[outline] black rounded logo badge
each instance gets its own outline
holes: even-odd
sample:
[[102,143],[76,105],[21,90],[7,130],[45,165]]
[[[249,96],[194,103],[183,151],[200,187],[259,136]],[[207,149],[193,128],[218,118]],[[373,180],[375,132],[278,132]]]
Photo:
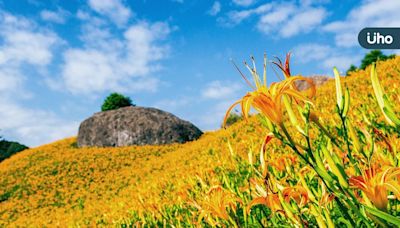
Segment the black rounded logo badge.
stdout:
[[363,47],[367,49],[400,49],[400,28],[383,28],[373,27],[369,27],[361,30],[359,34],[358,33],[358,38],[359,44]]

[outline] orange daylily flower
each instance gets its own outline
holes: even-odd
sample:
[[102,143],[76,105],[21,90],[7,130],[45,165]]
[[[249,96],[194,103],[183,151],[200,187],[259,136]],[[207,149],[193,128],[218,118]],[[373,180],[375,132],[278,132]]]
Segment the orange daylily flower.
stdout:
[[283,195],[286,202],[290,202],[291,198],[292,199],[297,203],[299,207],[303,207],[304,206],[308,203],[309,199],[306,189],[300,186],[296,186],[292,187],[287,187],[282,191]]
[[285,64],[283,64],[281,60],[277,57],[276,56],[277,62],[271,62],[274,64],[278,67],[280,68],[283,73],[285,77],[285,78],[289,78],[291,76],[290,67],[290,57],[291,53],[290,52],[286,54]]
[[[260,186],[256,184],[256,187],[259,197],[254,198],[247,207],[247,211],[250,211],[251,207],[257,205],[262,204],[268,207],[273,212],[284,212],[281,202],[279,198],[279,193],[271,193],[265,190]],[[309,201],[307,190],[301,186],[294,186],[292,187],[286,187],[282,189],[282,195],[285,201],[289,203],[292,199],[297,203],[299,207],[305,206]]]
[[200,212],[198,220],[199,224],[204,217],[208,223],[214,226],[218,224],[213,217],[221,218],[228,221],[229,217],[228,209],[235,211],[237,203],[241,203],[240,198],[236,197],[233,193],[229,192],[218,185],[211,187],[203,201],[200,204],[194,203],[194,205]]
[[261,204],[267,206],[273,213],[276,212],[283,212],[283,209],[280,202],[279,195],[277,194],[268,194],[262,197],[258,197],[252,200],[247,207],[247,211],[249,212],[253,206]]
[[286,96],[290,98],[294,98],[297,102],[301,101],[312,104],[311,98],[314,94],[312,92],[310,96],[305,96],[294,87],[294,81],[303,80],[310,84],[313,92],[315,90],[315,86],[311,79],[300,76],[286,77],[283,81],[276,83],[272,83],[269,88],[267,87],[266,74],[266,57],[264,57],[264,72],[263,79],[262,82],[255,68],[252,69],[246,65],[250,71],[253,77],[255,86],[252,85],[242,73],[236,65],[235,65],[244,79],[254,90],[254,91],[248,93],[242,98],[234,103],[228,110],[224,119],[224,123],[225,123],[231,111],[236,105],[241,104],[242,113],[245,119],[248,118],[248,114],[252,107],[266,117],[273,123],[280,125],[282,123],[283,109],[284,106],[283,101],[283,97]]
[[387,209],[388,201],[388,193],[389,191],[393,192],[395,196],[399,199],[400,197],[400,167],[388,167],[382,170],[372,166],[372,168],[365,170],[362,176],[351,177],[349,180],[350,186],[354,188],[357,188],[364,192],[373,205],[379,209],[384,211]]

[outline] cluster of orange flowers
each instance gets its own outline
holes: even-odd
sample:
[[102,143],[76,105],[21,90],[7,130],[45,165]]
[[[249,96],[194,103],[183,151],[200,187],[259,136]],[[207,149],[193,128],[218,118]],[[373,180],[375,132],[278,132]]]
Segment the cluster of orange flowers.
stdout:
[[[315,175],[299,166],[299,158],[275,139],[262,149],[266,152],[263,160],[270,169],[270,179],[250,178],[251,186],[240,187],[244,193],[251,194],[252,198],[240,198],[227,188],[235,189],[218,170],[230,171],[239,169],[234,157],[238,156],[252,163],[260,162],[259,153],[265,131],[256,116],[225,129],[207,133],[195,142],[162,146],[137,146],[117,148],[74,148],[75,138],[67,139],[22,152],[0,163],[0,226],[16,225],[21,226],[46,226],[66,225],[77,226],[128,223],[134,211],[141,216],[150,214],[155,220],[162,219],[164,208],[173,205],[188,205],[194,207],[197,212],[193,214],[193,223],[201,223],[201,219],[212,225],[219,225],[217,217],[229,221],[231,212],[235,211],[237,205],[247,206],[249,211],[253,205],[264,204],[277,213],[284,211],[286,206],[278,202],[297,202],[299,208],[311,203],[322,207],[311,207],[310,211],[316,215],[326,213],[323,208],[332,201],[332,196],[323,189],[319,189],[323,196],[320,200],[316,200],[313,192],[304,183]],[[259,110],[278,123],[289,121],[289,117],[275,111],[282,109],[285,104],[280,103],[284,94],[299,101],[312,102],[318,112],[319,121],[325,126],[333,126],[340,120],[332,115],[336,103],[335,92],[335,83],[332,79],[316,91],[315,98],[297,93],[291,84],[275,84],[268,97],[262,94],[267,82],[257,81],[257,91],[240,101],[246,113],[250,110],[249,103],[253,102]],[[397,153],[400,142],[398,138],[382,134],[379,141],[374,147],[375,152],[371,158],[376,164],[382,164],[371,170],[367,167],[362,167],[363,175],[359,176],[351,175],[350,187],[362,190],[377,208],[384,208],[387,203],[381,194],[383,188],[400,194],[390,187],[399,177],[399,169],[386,169],[384,164],[390,164],[385,153]],[[352,96],[350,118],[359,123],[358,129],[367,133],[360,122],[384,121],[374,98],[367,68],[341,80],[348,87]],[[400,57],[379,64],[378,72],[381,83],[390,100],[397,104],[400,100],[399,77]],[[297,180],[298,184],[291,186],[284,186],[285,181]],[[295,128],[288,127],[288,131],[295,135],[300,135]],[[395,112],[400,112],[400,105],[394,105]],[[282,63],[283,72],[291,73]],[[310,132],[311,138],[316,137],[317,132]],[[343,157],[340,151],[334,151],[338,157]],[[349,175],[354,174],[354,170],[345,170]],[[274,184],[266,189],[265,183]],[[272,105],[280,107],[263,109]],[[279,189],[283,194],[279,195],[275,192]],[[295,214],[292,220],[299,221]],[[355,154],[356,159],[364,159]],[[302,79],[294,76],[292,80]]]
[[233,125],[232,129],[206,133],[197,141],[184,144],[176,144],[165,146],[136,146],[116,148],[74,148],[76,138],[70,138],[22,152],[0,163],[0,226],[7,225],[55,225],[60,224],[75,225],[116,224],[130,218],[132,212],[151,213],[156,217],[161,217],[160,210],[165,206],[186,202],[189,196],[188,190],[198,183],[199,179],[217,182],[214,171],[215,167],[235,168],[233,161],[225,159],[228,155],[227,138],[234,138],[231,143],[237,152],[247,157],[246,142],[251,138],[255,139],[260,129],[256,130],[245,127],[247,135],[236,134],[241,128]]

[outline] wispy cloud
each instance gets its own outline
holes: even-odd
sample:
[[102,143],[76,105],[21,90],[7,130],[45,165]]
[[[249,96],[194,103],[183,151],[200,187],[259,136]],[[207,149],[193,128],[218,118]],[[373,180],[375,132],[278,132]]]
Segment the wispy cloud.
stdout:
[[197,117],[196,122],[203,128],[201,129],[209,130],[221,125],[226,112],[230,105],[234,103],[242,94],[240,93],[243,88],[242,84],[229,81],[221,81],[217,80],[211,82],[205,86],[202,90],[201,96],[205,100],[210,101],[209,107],[203,115]]
[[286,20],[281,23],[273,23],[275,24],[270,23],[273,19],[269,20],[265,20],[265,18],[261,18],[257,26],[258,29],[264,33],[270,35],[270,32],[278,31],[281,36],[287,38],[302,33],[307,33],[313,30],[322,23],[323,19],[326,17],[327,13],[325,9],[321,8],[307,8],[300,12],[296,12],[292,15],[287,15],[290,16]]
[[151,23],[143,21],[130,25],[122,31],[122,38],[111,35],[110,29],[109,25],[96,17],[91,17],[80,12],[80,17],[85,19],[83,24],[81,38],[84,43],[83,48],[70,48],[64,54],[64,63],[62,66],[62,77],[65,85],[69,91],[75,94],[94,94],[109,91],[124,91],[128,90],[132,92],[145,91],[156,91],[159,79],[150,75],[162,67],[157,62],[167,57],[169,52],[169,46],[163,42],[171,32],[172,28],[166,23],[162,22]]
[[[2,86],[0,86],[0,92],[17,90],[21,89],[26,77],[23,70],[28,66],[34,66],[38,69],[48,66],[53,61],[53,52],[57,46],[61,44],[62,40],[53,32],[39,26],[35,23],[23,17],[18,17],[4,11],[0,11],[0,39],[2,42],[0,46],[0,78]],[[2,96],[10,95],[8,94],[0,94]],[[30,74],[35,73],[31,71]]]
[[237,5],[240,6],[245,6],[243,7],[249,6],[255,3],[257,0],[233,0],[232,2]]
[[203,130],[211,130],[222,125],[224,117],[228,108],[232,105],[235,100],[233,99],[223,99],[218,101],[212,105],[209,105],[209,106],[206,111],[196,118],[195,120]]
[[212,6],[210,10],[209,9],[208,14],[212,15],[213,16],[217,15],[221,10],[221,3],[219,1],[215,1]]
[[60,24],[64,24],[65,23],[67,18],[70,14],[69,12],[59,8],[57,11],[43,10],[40,12],[40,16],[42,19],[42,20]]
[[20,72],[19,71],[19,70],[12,67],[6,67],[2,66],[0,70],[0,95],[5,96],[5,94],[10,92],[15,91],[21,88],[24,80],[24,78]]
[[129,7],[125,6],[120,0],[89,0],[88,3],[89,5],[92,9],[100,14],[105,16],[109,18],[117,25],[120,26],[125,26],[128,21],[133,14]]
[[29,146],[37,146],[44,143],[49,143],[55,140],[76,135],[79,124],[77,121],[69,121],[59,117],[55,113],[38,109],[34,109],[28,108],[6,99],[0,97],[0,104],[1,110],[0,115],[1,123],[0,128],[3,134],[7,135],[7,137],[21,142]]
[[218,81],[214,81],[210,83],[203,89],[202,95],[204,98],[213,99],[223,99],[232,97],[235,93],[241,89],[241,85],[237,83],[226,82]]
[[381,26],[388,27],[398,27],[400,24],[400,17],[398,16],[400,9],[400,1],[385,0],[375,1],[368,0],[364,0],[361,4],[359,4],[349,12],[344,20],[339,20],[331,22],[327,24],[323,27],[323,30],[334,33],[335,37],[335,42],[337,46],[346,47],[351,47],[358,46],[357,35],[363,27],[377,27]]
[[345,72],[349,68],[351,64],[358,65],[362,55],[361,53],[357,53],[351,52],[335,47],[328,45],[308,43],[304,44],[297,45],[293,50],[293,59],[299,63],[303,63],[318,62],[317,66],[327,72],[331,72],[332,68],[336,66],[341,72]]
[[39,27],[34,23],[24,18],[14,16],[5,12],[0,12],[0,36],[3,41],[0,47],[0,64],[9,66],[10,65],[18,65],[25,63],[36,65],[45,65],[49,64],[53,56],[51,49],[60,42],[60,38],[53,32]]
[[8,138],[15,139],[30,146],[34,146],[57,139],[76,134],[77,123],[63,120],[54,113],[33,108],[26,108],[20,102],[20,100],[32,99],[29,95],[30,91],[25,89],[25,84],[32,71],[27,75],[25,69],[30,66],[38,68],[45,68],[52,62],[54,49],[58,44],[62,43],[61,39],[54,33],[40,26],[26,18],[13,15],[2,10],[0,13],[0,39],[3,43],[0,47],[0,110],[0,129]]
[[232,11],[228,12],[226,17],[219,18],[219,23],[223,25],[232,26],[236,25],[249,18],[256,15],[257,19],[256,27],[258,31],[267,35],[272,35],[287,38],[300,34],[308,33],[319,27],[328,14],[327,10],[321,6],[315,6],[310,3],[304,4],[301,3],[297,4],[293,2],[288,2],[276,3],[274,2],[261,5],[252,9],[249,9],[237,11]]
[[266,12],[270,11],[272,9],[273,5],[272,3],[267,3],[252,9],[240,10],[229,11],[226,16],[227,17],[222,17],[218,18],[218,22],[223,25],[226,26],[234,26],[254,15],[259,15]]

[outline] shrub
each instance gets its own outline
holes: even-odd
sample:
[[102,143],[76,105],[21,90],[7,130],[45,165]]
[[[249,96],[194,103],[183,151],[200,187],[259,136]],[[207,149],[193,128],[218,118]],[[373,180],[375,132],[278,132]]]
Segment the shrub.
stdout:
[[366,67],[379,60],[383,60],[382,61],[396,57],[394,56],[396,55],[391,55],[387,56],[382,53],[382,51],[378,50],[372,50],[371,52],[367,53],[363,59],[362,60],[361,64],[360,69],[365,69]]
[[28,149],[26,146],[16,142],[11,142],[0,138],[0,162],[7,158],[8,158],[14,154],[23,150]]
[[352,64],[348,70],[346,72],[346,76],[349,76],[351,72],[354,72],[360,69],[364,69],[373,63],[374,63],[380,60],[383,61],[394,58],[397,55],[392,54],[387,56],[382,53],[382,51],[378,50],[372,50],[363,57],[365,58],[362,59],[360,68],[358,68],[354,65]]
[[[230,113],[225,123],[225,127],[228,127],[239,121],[243,119],[241,115],[235,113],[231,113],[231,115]],[[223,123],[222,126],[223,127],[224,127]]]
[[111,93],[105,100],[101,108],[102,111],[114,110],[120,108],[130,106],[135,106],[132,102],[130,98],[122,95],[118,93]]
[[348,70],[346,72],[346,76],[349,76],[351,72],[354,72],[358,70],[358,68],[354,65],[352,64]]

